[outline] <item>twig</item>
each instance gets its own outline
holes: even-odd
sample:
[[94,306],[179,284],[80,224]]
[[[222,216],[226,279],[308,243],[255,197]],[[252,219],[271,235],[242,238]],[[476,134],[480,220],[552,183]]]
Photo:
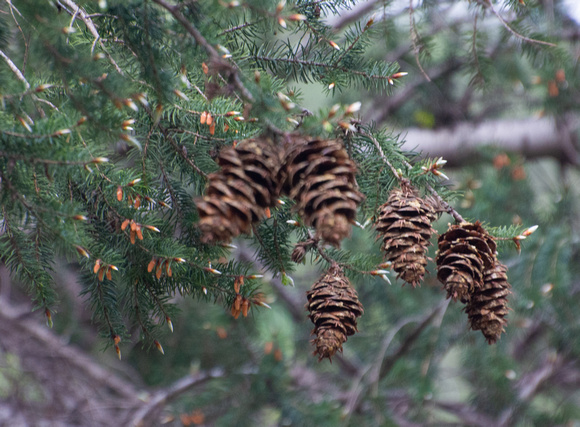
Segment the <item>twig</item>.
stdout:
[[316,67],[320,67],[325,69],[336,70],[364,77],[368,79],[381,80],[389,80],[392,76],[387,76],[372,74],[362,71],[352,70],[351,68],[330,64],[293,58],[274,58],[254,55],[252,56],[247,56],[241,59],[249,59],[268,62],[283,62]]
[[413,4],[413,0],[409,0],[409,11],[410,31],[410,35],[413,46],[414,55],[415,57],[416,63],[419,69],[427,81],[431,82],[430,78],[425,71],[422,66],[419,59],[419,49],[417,43],[418,33],[417,33],[413,16],[414,12]]
[[[436,190],[429,184],[425,184],[430,193],[436,198],[438,202],[446,211],[448,213],[453,216],[456,221],[460,223],[465,222],[462,216],[440,196]],[[396,170],[392,165],[382,150],[377,140],[371,135],[365,132],[360,131],[361,134],[369,138],[373,143],[377,149],[381,158],[385,164],[387,164],[395,176],[400,182],[402,178]],[[411,169],[413,166],[409,163],[403,159],[403,162],[407,168]]]
[[477,0],[478,3],[484,6],[487,6],[498,19],[501,23],[511,34],[520,39],[526,42],[544,45],[552,47],[556,47],[556,44],[540,40],[530,38],[519,33],[513,29],[501,15],[494,7],[491,0]]
[[188,375],[176,381],[172,385],[153,394],[147,403],[142,407],[136,411],[132,418],[131,422],[127,424],[133,426],[152,425],[157,421],[156,416],[158,412],[163,409],[165,405],[187,391],[194,387],[205,383],[212,379],[224,377],[224,372],[220,370],[215,370],[208,373],[203,372],[192,375]]
[[[78,15],[95,39],[91,48],[91,55],[93,52],[97,41],[103,50],[111,64],[115,67],[116,70],[119,74],[124,75],[123,70],[119,66],[105,47],[101,39],[96,27],[91,18],[91,15],[88,14],[79,6],[72,0],[59,0],[59,2],[69,7],[72,11],[73,19],[71,22],[71,27],[75,17]],[[68,11],[66,12],[72,13]]]
[[331,265],[341,264],[336,261],[328,256],[324,250],[324,249],[320,247],[320,240],[314,237],[312,231],[308,230],[308,234],[309,238],[313,241],[313,247],[315,247],[320,256],[327,262]]
[[335,65],[339,64],[344,57],[351,51],[362,36],[370,27],[371,26],[365,26],[362,31],[344,51],[334,63],[334,65]]
[[30,88],[30,85],[22,73],[19,69],[9,57],[1,50],[0,51],[0,55],[5,61],[14,74],[16,75],[17,79],[24,83],[27,90]]
[[183,27],[194,39],[200,46],[204,48],[209,55],[211,60],[220,66],[230,70],[232,80],[234,85],[240,92],[244,98],[250,102],[255,101],[249,90],[244,86],[240,79],[237,68],[223,59],[219,53],[187,19],[180,11],[179,6],[170,4],[163,0],[154,0],[152,1],[167,10]]
[[[376,7],[377,3],[383,3],[383,1],[375,0],[371,0],[373,1],[362,2],[357,5],[357,7],[352,10],[350,14],[345,13],[340,15],[337,22],[333,23],[333,26],[336,31],[339,31],[346,26],[360,19],[365,15],[369,13]],[[312,2],[315,3],[322,3],[320,2]],[[306,6],[304,3],[302,6]]]
[[379,153],[380,156],[383,161],[389,168],[395,177],[400,181],[402,177],[401,177],[399,173],[390,162],[384,153],[377,139],[375,138],[371,135],[361,130],[360,133],[371,140],[373,144]]
[[257,22],[246,22],[237,26],[233,27],[232,27],[221,32],[219,35],[222,36],[231,32],[232,32],[257,24],[258,20]]

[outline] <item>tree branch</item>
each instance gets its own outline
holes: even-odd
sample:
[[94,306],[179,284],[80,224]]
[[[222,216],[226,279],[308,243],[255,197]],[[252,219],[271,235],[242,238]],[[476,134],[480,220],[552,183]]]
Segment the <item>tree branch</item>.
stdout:
[[250,102],[255,101],[249,90],[244,86],[240,79],[237,68],[229,62],[225,61],[217,51],[203,36],[187,19],[181,12],[178,6],[174,6],[168,3],[164,0],[153,0],[153,2],[164,8],[174,17],[202,48],[204,48],[209,55],[211,60],[220,66],[230,71],[234,86],[238,89],[244,98]]
[[19,69],[9,57],[1,50],[0,51],[0,55],[8,65],[11,70],[16,75],[17,79],[24,83],[25,86],[27,90],[30,88],[30,85],[22,73]]
[[548,156],[556,158],[566,163],[580,165],[580,154],[570,139],[572,135],[563,138],[561,128],[568,128],[568,132],[573,132],[580,127],[580,117],[575,116],[564,120],[567,126],[560,126],[558,121],[553,118],[496,120],[479,123],[464,122],[452,127],[432,130],[411,128],[404,135],[405,142],[402,147],[405,150],[417,150],[423,152],[424,157],[442,157],[448,161],[447,166],[460,166],[481,161],[480,149],[486,145],[495,146],[506,151],[518,152],[527,157],[531,158]]
[[215,370],[209,373],[202,372],[192,375],[188,375],[178,380],[168,387],[154,393],[145,405],[138,409],[132,418],[132,421],[127,425],[141,427],[158,425],[158,414],[168,403],[192,388],[205,383],[211,379],[223,377],[224,373],[220,370]]
[[99,42],[99,44],[105,53],[110,63],[114,66],[116,70],[119,74],[124,75],[123,71],[112,57],[105,47],[95,25],[92,20],[90,15],[79,6],[72,0],[59,0],[59,4],[60,3],[69,7],[73,12],[73,18],[78,15],[89,31],[93,36],[95,38],[91,49],[91,53],[92,53],[97,42]]

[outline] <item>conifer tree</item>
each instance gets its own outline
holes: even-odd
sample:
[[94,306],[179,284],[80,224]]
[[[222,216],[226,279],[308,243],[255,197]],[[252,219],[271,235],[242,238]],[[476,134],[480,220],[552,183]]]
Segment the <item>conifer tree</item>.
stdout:
[[[34,313],[0,282],[0,424],[48,418],[73,425],[355,425],[564,425],[580,418],[577,392],[580,382],[578,227],[577,153],[578,27],[567,12],[572,2],[440,0],[360,3],[348,0],[108,0],[0,1],[0,277],[25,286],[36,309]],[[82,350],[62,341],[86,344],[86,324],[67,312],[75,279],[63,286],[63,272],[73,271],[86,309],[101,332],[102,359],[124,355],[114,372],[99,371]],[[482,136],[473,130],[512,115],[530,116],[528,133],[509,126],[477,143],[502,142],[506,147],[476,150],[465,142]],[[444,136],[445,158],[416,151],[412,134],[428,135],[426,143]],[[558,144],[538,148],[533,139],[555,129]],[[555,156],[559,164],[537,163],[525,156]],[[72,368],[63,382],[62,360]],[[37,326],[43,315],[53,331]],[[472,121],[466,136],[460,121]],[[502,152],[513,146],[522,154]]]
[[[339,267],[352,279],[371,276],[387,277],[392,260],[396,274],[416,287],[425,275],[426,253],[436,213],[448,212],[462,228],[464,220],[449,202],[452,194],[442,183],[444,159],[419,160],[414,153],[402,150],[398,138],[358,117],[362,102],[340,104],[314,112],[305,107],[295,82],[317,82],[325,87],[329,96],[356,86],[388,97],[408,75],[397,63],[370,59],[366,48],[381,35],[374,31],[374,17],[354,24],[337,34],[326,20],[352,5],[350,1],[242,1],[172,2],[168,0],[79,2],[64,0],[39,5],[36,1],[23,0],[2,5],[5,29],[0,40],[2,92],[0,115],[0,194],[2,209],[1,256],[13,275],[27,285],[36,307],[51,321],[59,306],[52,272],[63,257],[79,263],[83,293],[103,336],[120,354],[122,343],[136,329],[138,337],[159,348],[160,326],[173,329],[173,295],[190,296],[222,304],[237,318],[265,305],[261,275],[280,277],[288,285],[295,265],[309,253],[315,255],[322,268]],[[473,277],[461,299],[483,287],[483,265],[465,267],[470,256],[479,257],[481,239],[455,243],[448,237],[440,273],[445,269],[467,269]],[[389,259],[385,263],[378,257],[357,257],[341,248],[341,242],[351,234],[351,228],[377,221]],[[232,239],[241,235],[256,251],[255,258],[263,267],[231,257]],[[529,224],[510,228],[487,228],[493,239],[513,239],[517,244]],[[380,213],[380,205],[391,203],[390,213]],[[410,199],[392,192],[403,186]],[[468,312],[475,330],[475,317],[473,303]],[[484,3],[473,6],[483,11]]]

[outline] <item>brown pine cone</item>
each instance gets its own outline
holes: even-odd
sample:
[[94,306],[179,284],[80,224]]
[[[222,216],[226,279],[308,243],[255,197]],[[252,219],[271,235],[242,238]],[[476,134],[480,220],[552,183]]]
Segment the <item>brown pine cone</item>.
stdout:
[[483,278],[484,282],[482,287],[475,290],[465,308],[472,331],[473,330],[481,330],[489,344],[493,344],[499,339],[502,332],[505,332],[504,327],[507,323],[506,315],[508,314],[507,300],[511,287],[507,280],[507,266],[496,260],[494,266],[485,270]]
[[201,240],[205,242],[218,241],[227,242],[242,233],[250,233],[252,224],[265,216],[265,209],[274,205],[278,197],[277,188],[277,176],[280,163],[280,156],[278,148],[267,138],[245,139],[234,148],[230,147],[224,148],[219,155],[218,162],[220,170],[209,175],[207,189],[204,196],[196,200],[198,210],[200,218],[199,225],[203,235]]
[[319,361],[326,357],[330,359],[338,351],[342,351],[342,344],[347,341],[347,336],[353,335],[357,330],[357,319],[363,314],[364,310],[359,300],[356,292],[338,265],[333,265],[313,286],[307,293],[308,302],[306,306],[309,312],[309,317],[315,326],[312,332],[316,337],[312,342],[316,347],[314,354],[318,354]]
[[494,265],[496,247],[496,243],[478,221],[474,224],[464,222],[458,225],[451,225],[446,233],[439,237],[439,248],[437,253],[436,262],[438,271],[437,276],[447,292],[447,297],[467,303],[472,293],[483,286],[483,273],[485,269],[490,268]]
[[308,141],[296,137],[292,144],[287,148],[285,165],[282,184],[283,189],[290,197],[296,201],[296,208],[307,225],[314,226],[318,237],[335,246],[339,246],[342,239],[350,235],[351,225],[355,220],[357,207],[364,197],[358,190],[355,178],[356,166],[340,142],[336,140],[312,140]]
[[437,214],[431,205],[421,198],[413,187],[407,182],[403,182],[400,188],[392,190],[386,203],[380,207],[378,220],[375,225],[378,232],[378,237],[383,239],[382,249],[385,253],[385,257],[392,262],[393,269],[399,274],[396,276],[415,287],[423,280],[427,263],[427,252],[431,237],[434,231],[431,225],[437,218]]

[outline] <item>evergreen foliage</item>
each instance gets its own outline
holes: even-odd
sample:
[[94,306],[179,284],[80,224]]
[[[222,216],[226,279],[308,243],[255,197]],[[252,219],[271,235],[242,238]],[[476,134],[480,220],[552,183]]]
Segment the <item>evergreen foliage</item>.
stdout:
[[[212,381],[193,404],[185,398],[175,402],[175,413],[196,415],[196,407],[220,425],[379,425],[396,425],[402,416],[396,399],[411,408],[403,417],[424,424],[465,418],[458,412],[438,418],[446,403],[430,399],[445,386],[445,373],[459,363],[464,373],[466,404],[481,416],[478,426],[500,414],[503,422],[562,422],[579,415],[562,390],[545,398],[561,412],[553,417],[535,401],[514,405],[524,392],[507,386],[512,371],[535,366],[532,351],[547,346],[555,351],[553,366],[580,357],[579,324],[570,301],[577,300],[578,241],[573,216],[576,200],[568,188],[559,188],[561,209],[523,209],[535,197],[536,189],[514,175],[517,160],[505,167],[477,166],[457,178],[464,185],[461,193],[447,185],[443,159],[430,159],[402,148],[403,136],[360,118],[359,111],[367,93],[385,99],[404,86],[406,72],[376,49],[397,50],[404,39],[405,61],[427,76],[422,63],[447,75],[461,67],[463,74],[452,76],[478,100],[475,111],[490,108],[485,97],[500,92],[517,78],[531,88],[530,64],[541,64],[538,73],[546,84],[528,101],[548,114],[561,115],[576,107],[578,79],[561,80],[578,72],[566,46],[537,25],[539,2],[505,1],[502,6],[515,16],[508,24],[494,2],[460,1],[469,11],[469,29],[459,21],[442,32],[426,24],[449,2],[424,1],[393,16],[367,18],[339,27],[329,24],[356,3],[348,0],[312,1],[205,1],[133,0],[35,2],[20,0],[0,5],[0,258],[51,325],[59,308],[58,267],[68,261],[78,270],[81,293],[107,348],[113,347],[119,356],[126,342],[140,342],[144,348],[186,348],[161,360],[149,379],[153,385],[199,370],[212,370]],[[466,333],[468,315],[445,298],[432,261],[427,265],[428,238],[421,237],[411,250],[397,250],[395,274],[384,260],[373,229],[390,194],[404,182],[412,197],[431,207],[429,218],[411,215],[431,236],[432,210],[445,217],[433,226],[443,235],[447,221],[483,223],[476,233],[496,242],[512,288],[508,332],[491,351],[480,334]],[[287,184],[281,171],[274,204],[252,203],[252,194],[240,206],[231,177],[244,172],[246,185],[253,184],[252,173],[219,160],[250,138],[267,140],[285,172],[303,152],[296,145],[306,140],[324,141],[321,151],[310,156],[295,184]],[[359,328],[344,346],[345,357],[337,357],[348,376],[337,375],[331,367],[286,369],[285,357],[303,362],[310,353],[303,294],[324,270],[341,270],[315,291],[311,316],[318,330],[336,328],[345,301],[356,304],[348,332]],[[431,128],[452,119],[455,95],[441,81],[439,87],[418,87],[417,92],[437,91],[449,104],[440,109],[426,101],[396,110],[392,118],[404,125],[417,122]],[[245,234],[234,241],[204,238],[202,201],[204,197],[231,197],[217,209],[223,224],[242,215]],[[381,286],[401,273],[415,246],[421,250],[420,270],[405,280],[420,289]],[[315,230],[326,207],[350,228],[329,239]],[[329,98],[350,99],[310,112],[304,84],[319,85]],[[489,301],[480,295],[469,313],[473,329],[479,330]],[[289,313],[272,305],[272,285],[290,301],[301,300]],[[502,288],[501,327],[505,323],[507,283],[503,271],[494,288]],[[453,245],[454,271],[465,269],[465,252]],[[472,294],[484,282],[483,262],[465,295]],[[532,334],[540,325],[565,325],[560,333]],[[133,349],[130,361],[138,367],[152,356]],[[499,35],[479,30],[492,19],[503,28]],[[320,357],[330,357],[346,340],[345,331],[331,351],[319,348]],[[540,228],[531,239],[531,224],[559,221],[553,229]],[[180,308],[191,312],[195,322],[176,322]],[[511,340],[529,343],[527,354],[519,354]],[[494,343],[501,332],[488,326],[487,340]],[[212,177],[221,176],[213,194],[206,193]],[[347,283],[350,294],[345,297],[334,282]],[[317,266],[317,273],[305,271],[300,261]],[[446,31],[459,32],[461,43],[451,40]],[[335,324],[318,322],[318,315],[328,315]],[[322,179],[336,181],[333,187],[317,186]],[[497,262],[494,242],[487,257]],[[401,38],[403,23],[411,28],[410,34]],[[401,226],[407,241],[414,231]],[[300,258],[293,256],[296,246],[304,250]],[[404,217],[389,211],[389,221]],[[347,398],[336,395],[338,390],[349,390]],[[396,234],[385,247],[398,245]],[[239,395],[251,396],[240,407]],[[304,384],[321,380],[325,387]],[[309,165],[324,160],[320,170]],[[344,153],[347,163],[335,164]],[[336,295],[323,295],[329,286]]]

